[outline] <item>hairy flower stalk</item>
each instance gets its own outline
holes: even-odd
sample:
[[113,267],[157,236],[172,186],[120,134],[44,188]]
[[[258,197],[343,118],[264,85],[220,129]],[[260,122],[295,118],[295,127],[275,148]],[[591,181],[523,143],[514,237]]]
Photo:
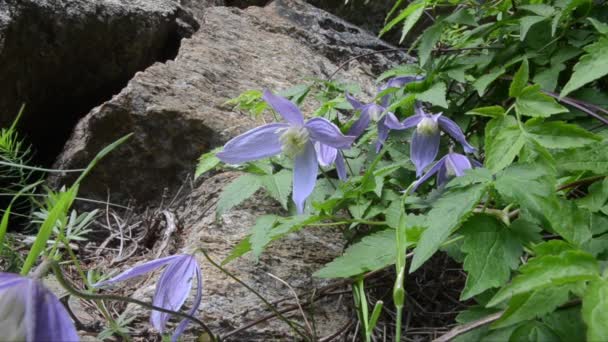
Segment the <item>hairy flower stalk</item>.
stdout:
[[437,173],[437,179],[436,184],[440,187],[447,183],[451,178],[463,176],[465,171],[472,168],[473,166],[470,160],[466,156],[456,153],[449,153],[439,160],[426,174],[416,181],[411,191],[416,191],[419,186]]
[[342,134],[337,126],[323,118],[315,118],[305,121],[302,114],[295,104],[284,98],[273,94],[265,89],[263,98],[271,107],[285,119],[286,123],[272,123],[255,128],[230,140],[224,147],[223,151],[217,153],[217,157],[225,163],[238,164],[265,158],[283,153],[287,156],[294,159],[293,192],[292,197],[298,213],[303,213],[306,200],[313,191],[316,181],[319,163],[325,164],[332,159],[323,152],[322,145],[337,149],[343,149],[350,148],[356,137]]
[[[201,303],[202,293],[202,277],[200,269],[194,255],[186,254],[181,254],[157,259],[129,269],[122,273],[108,280],[92,285],[95,287],[100,287],[110,285],[149,273],[161,267],[166,266],[158,281],[152,304],[159,307],[178,312],[189,295],[192,288],[192,284],[195,277],[197,282],[196,295],[192,306],[188,314],[194,316]],[[168,313],[153,311],[150,318],[152,326],[163,334],[166,328],[166,324],[170,318]],[[180,323],[172,336],[172,341],[177,341],[179,337],[185,330],[190,321],[189,319],[184,319]]]
[[416,127],[410,146],[410,158],[416,168],[417,177],[421,176],[425,168],[433,162],[437,156],[439,150],[440,136],[440,130],[445,132],[462,145],[465,153],[472,153],[477,150],[466,141],[464,134],[458,125],[453,121],[445,117],[441,114],[427,114],[420,105],[416,105],[416,114],[395,125],[393,121],[388,123],[389,129],[401,130]]
[[68,313],[56,296],[42,285],[38,280],[9,273],[0,273],[0,331],[2,335],[2,341],[79,341],[75,327]]

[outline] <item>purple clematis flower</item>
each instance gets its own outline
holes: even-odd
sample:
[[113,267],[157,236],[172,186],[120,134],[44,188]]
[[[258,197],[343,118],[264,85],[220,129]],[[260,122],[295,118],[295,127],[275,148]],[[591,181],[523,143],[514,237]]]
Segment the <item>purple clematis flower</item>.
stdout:
[[455,122],[439,114],[427,114],[420,105],[416,105],[416,114],[404,120],[395,126],[393,121],[388,123],[389,128],[399,130],[410,128],[416,126],[410,147],[410,157],[416,168],[417,177],[421,176],[424,169],[434,161],[438,153],[440,138],[440,129],[449,134],[451,137],[462,145],[466,153],[472,153],[477,150],[467,142],[463,132]]
[[[195,256],[187,254],[169,256],[148,262],[132,268],[108,280],[92,285],[95,287],[100,287],[113,284],[145,274],[154,271],[162,266],[166,266],[158,281],[152,304],[156,306],[175,311],[178,311],[183,305],[191,290],[194,277],[196,277],[197,283],[196,295],[192,307],[188,313],[192,317],[196,312],[201,303],[202,291],[202,279],[201,272],[196,260]],[[152,311],[151,318],[150,318],[152,326],[162,333],[165,331],[166,324],[169,319],[169,314],[156,311]],[[178,337],[184,332],[190,320],[184,319],[178,326],[172,337],[172,341],[177,341]]]
[[2,335],[2,340],[17,341],[80,341],[75,328],[68,313],[57,297],[37,280],[10,273],[0,273],[0,331]]
[[319,160],[314,146],[316,142],[338,149],[349,148],[355,140],[356,136],[344,136],[336,125],[323,118],[313,118],[305,122],[302,114],[295,104],[284,98],[265,90],[262,98],[278,112],[288,123],[273,123],[255,128],[230,140],[224,147],[223,151],[216,154],[219,159],[230,164],[238,164],[268,157],[282,153],[295,159],[293,181],[293,192],[292,197],[297,209],[298,213],[303,213],[305,201],[312,192],[316,182]]
[[327,167],[335,163],[338,176],[340,180],[345,181],[347,178],[347,176],[344,158],[341,151],[337,149],[319,142],[315,142],[314,146],[316,151],[317,158],[318,164],[322,167]]
[[[465,170],[470,169],[474,166],[466,156],[456,153],[448,153],[435,164],[426,174],[416,181],[411,191],[416,191],[417,188],[435,174],[437,174],[437,186],[442,186],[452,177],[459,177],[464,175]],[[479,162],[475,164],[479,167]]]

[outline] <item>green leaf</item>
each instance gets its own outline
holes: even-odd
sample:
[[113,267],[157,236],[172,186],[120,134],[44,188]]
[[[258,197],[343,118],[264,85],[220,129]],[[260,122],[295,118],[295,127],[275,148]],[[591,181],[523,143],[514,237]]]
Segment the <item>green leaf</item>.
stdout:
[[608,282],[604,279],[599,279],[590,283],[583,298],[582,309],[582,313],[583,319],[587,326],[587,341],[608,341]]
[[338,257],[318,271],[314,273],[314,276],[322,278],[345,278],[380,269],[390,265],[394,263],[396,258],[395,230],[387,229],[364,237],[358,242],[348,247],[343,255]]
[[518,9],[525,10],[529,11],[540,16],[547,17],[551,16],[555,13],[555,9],[551,6],[544,4],[532,4],[530,5],[524,5],[518,6]]
[[540,120],[529,120],[525,126],[528,132],[544,147],[552,149],[562,149],[580,147],[602,140],[600,137],[577,125],[566,123],[562,121],[554,121],[544,122]]
[[216,157],[216,153],[220,151],[222,148],[217,148],[213,150],[204,154],[199,158],[199,162],[197,165],[195,173],[195,179],[199,177],[203,174],[214,168],[221,162],[219,158]]
[[240,176],[224,188],[219,197],[216,209],[216,216],[219,217],[235,206],[241,203],[246,199],[250,197],[262,186],[261,177],[257,175],[249,174],[245,174]]
[[272,241],[270,232],[273,228],[278,219],[277,215],[264,215],[257,218],[255,224],[251,230],[251,234],[249,238],[249,243],[250,243],[252,252],[255,258],[258,259],[267,244]]
[[604,23],[601,22],[593,18],[587,18],[598,32],[599,33],[603,35],[608,35],[608,24]]
[[534,321],[530,321],[519,326],[514,330],[509,339],[509,341],[526,342],[558,342],[559,338],[549,327],[544,324],[540,322]]
[[[380,37],[390,30],[396,25],[405,20],[410,16],[414,17],[410,20],[412,27],[416,22],[422,13],[417,14],[421,7],[423,13],[425,4],[423,1],[414,1],[408,5],[405,9],[401,11],[399,15],[393,19],[383,27],[379,33],[379,37]],[[401,40],[401,42],[407,33],[405,29],[405,25],[411,25],[406,23],[404,24],[404,28]]]
[[444,26],[442,21],[437,21],[436,23],[426,29],[420,38],[420,42],[418,48],[418,53],[419,61],[421,66],[425,65],[428,60],[430,56],[432,51],[439,40],[441,36]]
[[234,260],[249,252],[252,248],[249,240],[249,236],[248,236],[242,240],[233,248],[228,256],[222,261],[222,265],[225,265]]
[[561,63],[557,64],[553,64],[548,68],[543,69],[542,71],[536,73],[533,79],[533,82],[540,85],[543,90],[550,91],[554,91],[558,83],[559,76],[561,71],[562,71],[566,68],[564,64]]
[[537,318],[550,313],[569,300],[570,285],[565,285],[553,287],[545,288],[518,295],[511,298],[505,311],[498,321],[493,324],[491,328],[503,328],[520,322]]
[[523,90],[527,85],[529,77],[529,67],[527,58],[524,58],[519,69],[515,74],[511,83],[509,90],[509,97],[516,97],[520,95]]
[[471,110],[465,113],[467,115],[476,115],[488,117],[493,118],[497,118],[504,117],[505,115],[505,111],[503,107],[502,106],[494,105],[496,106],[479,107]]
[[565,171],[589,171],[598,174],[605,174],[608,169],[608,140],[604,140],[604,141],[586,146],[582,148],[570,149],[557,153],[554,155],[558,168]]
[[589,45],[584,48],[586,54],[581,57],[573,69],[573,73],[570,79],[561,91],[560,96],[563,97],[586,84],[602,77],[608,74],[608,37],[602,37],[596,42]]
[[546,18],[542,16],[527,16],[520,19],[520,41],[524,41],[527,34],[531,27],[536,24],[545,20]]
[[526,142],[526,139],[519,127],[515,125],[515,118],[510,117],[499,118],[490,120],[486,126],[485,133],[485,153],[486,151],[485,167],[495,172],[499,171],[511,164]]
[[534,258],[520,268],[521,274],[515,277],[512,282],[497,293],[488,304],[490,307],[498,304],[511,297],[545,288],[555,286],[559,286],[575,282],[590,280],[597,278],[599,274],[599,267],[596,259],[591,255],[582,251],[573,250],[566,251],[559,255],[550,255]]
[[522,115],[537,117],[548,117],[554,114],[568,112],[566,108],[560,105],[551,97],[545,94],[540,91],[540,85],[531,85],[533,86],[528,86],[522,90],[521,94],[517,97],[516,104],[516,110]]
[[494,68],[487,73],[478,78],[473,84],[473,86],[477,91],[480,97],[483,96],[488,86],[493,82],[499,77],[505,73],[505,68]]
[[428,90],[421,93],[416,94],[416,100],[423,101],[431,103],[433,105],[448,108],[448,103],[446,100],[446,93],[447,89],[445,83],[441,82],[433,84]]
[[402,30],[402,34],[400,38],[399,43],[402,43],[407,35],[411,29],[419,20],[425,9],[425,3],[423,2],[424,3],[416,4],[415,7],[410,15],[408,15],[404,22]]
[[268,191],[269,195],[279,202],[286,211],[288,207],[288,199],[292,189],[292,172],[284,169],[279,172],[275,174],[263,176],[261,179],[263,187]]
[[560,336],[561,341],[578,341],[585,333],[585,326],[582,320],[580,307],[570,307],[572,308],[561,309],[554,312],[543,317],[542,321],[553,330],[556,334]]
[[9,205],[4,211],[2,218],[0,222],[0,253],[1,253],[4,247],[4,240],[8,227],[9,219],[11,211],[11,205]]
[[464,262],[464,270],[468,272],[465,286],[461,296],[462,302],[491,288],[503,286],[509,279],[512,269],[516,269],[518,265],[518,260],[523,250],[519,242],[501,222],[497,221],[495,217],[487,215],[473,215],[463,226],[460,232],[464,237],[464,242],[460,249],[466,254]]
[[475,17],[471,12],[471,9],[464,8],[457,11],[448,16],[445,20],[448,22],[458,24],[472,26],[476,26],[477,24]]
[[416,248],[410,269],[410,273],[417,269],[436,252],[439,248],[470,214],[486,191],[487,184],[476,184],[472,186],[451,188],[437,201],[427,215],[428,221],[428,228],[424,231]]
[[594,213],[600,211],[605,205],[608,200],[608,178],[604,178],[603,182],[596,182],[588,187],[588,195],[576,201],[580,207],[585,208],[589,210]]
[[588,241],[592,236],[589,225],[591,220],[591,213],[587,210],[582,208],[578,208],[573,201],[568,201],[562,198],[555,200],[546,200],[541,203],[546,216],[550,223],[552,229],[567,241],[571,243],[579,246]]

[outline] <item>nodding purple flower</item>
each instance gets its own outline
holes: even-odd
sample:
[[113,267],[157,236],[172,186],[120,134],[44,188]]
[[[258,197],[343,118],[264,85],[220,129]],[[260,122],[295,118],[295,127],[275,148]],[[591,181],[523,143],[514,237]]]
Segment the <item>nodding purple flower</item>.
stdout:
[[295,159],[293,181],[293,192],[292,197],[297,209],[298,213],[303,213],[305,201],[314,189],[318,170],[318,156],[314,146],[316,142],[337,149],[345,149],[351,146],[356,137],[343,135],[337,126],[323,118],[313,118],[305,122],[302,114],[295,104],[284,98],[265,90],[262,98],[278,112],[288,123],[272,123],[258,127],[234,138],[225,145],[223,151],[216,154],[219,159],[230,164],[237,164],[269,157],[282,153]]
[[417,177],[421,176],[424,169],[434,161],[438,153],[440,138],[440,129],[447,133],[455,140],[461,144],[466,153],[472,153],[477,150],[467,142],[463,132],[455,122],[439,114],[427,114],[420,105],[416,105],[416,114],[407,118],[396,125],[392,121],[388,123],[391,129],[400,130],[410,128],[416,126],[410,147],[410,157],[416,168]]
[[337,149],[319,142],[315,142],[314,146],[316,151],[318,164],[322,167],[327,167],[335,163],[338,176],[340,180],[345,181],[347,178],[347,176],[344,158],[341,151]]
[[[348,133],[349,135],[360,136],[369,125],[371,121],[377,122],[378,138],[376,144],[376,153],[378,153],[384,144],[387,138],[391,128],[399,126],[399,122],[396,116],[392,112],[388,112],[384,115],[381,115],[386,112],[390,101],[391,95],[384,95],[381,100],[381,106],[375,103],[363,104],[347,93],[346,98],[354,109],[361,112],[359,119],[352,125]],[[378,88],[378,93],[390,88],[397,88],[409,83],[422,80],[425,77],[417,76],[405,76],[392,78],[383,85]]]
[[[201,272],[196,260],[195,256],[187,254],[169,256],[148,262],[134,267],[108,280],[92,285],[95,287],[100,287],[113,284],[151,272],[161,267],[166,266],[158,281],[152,304],[159,307],[178,312],[183,305],[191,290],[194,277],[196,277],[197,285],[195,298],[192,306],[188,314],[192,316],[195,315],[198,308],[200,306],[202,294],[202,279]],[[156,311],[153,310],[150,318],[152,326],[162,334],[165,330],[166,324],[169,319],[169,314]],[[183,333],[190,321],[191,320],[185,319],[180,322],[172,337],[172,341],[177,341],[178,337]]]
[[[435,174],[437,174],[437,186],[443,186],[451,177],[459,177],[464,175],[465,170],[470,169],[474,166],[466,156],[456,153],[449,153],[439,160],[426,174],[416,181],[411,191],[416,191],[417,188]],[[479,167],[479,163],[474,162]]]
[[0,331],[4,341],[79,341],[75,327],[66,309],[54,294],[46,288],[38,280],[9,273],[0,273]]

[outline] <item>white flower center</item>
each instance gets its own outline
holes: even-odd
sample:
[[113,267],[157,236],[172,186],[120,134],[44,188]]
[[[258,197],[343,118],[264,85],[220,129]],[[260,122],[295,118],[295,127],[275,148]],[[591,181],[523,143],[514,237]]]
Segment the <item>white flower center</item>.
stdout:
[[383,111],[379,108],[375,106],[374,107],[374,108],[369,111],[370,118],[373,122],[377,122],[380,118]]
[[309,140],[309,135],[308,131],[305,127],[301,126],[291,126],[285,129],[284,130],[279,139],[282,145],[282,150],[285,155],[289,157],[294,157],[304,151],[306,145]]
[[[2,340],[15,341],[23,341],[26,339],[25,314],[25,301],[21,299],[18,287],[12,287],[0,292],[0,332],[2,332]],[[29,322],[30,324],[34,324],[34,322]]]
[[424,117],[418,124],[416,129],[418,133],[426,135],[432,135],[437,133],[438,129],[438,125],[436,121],[432,118],[430,117]]

